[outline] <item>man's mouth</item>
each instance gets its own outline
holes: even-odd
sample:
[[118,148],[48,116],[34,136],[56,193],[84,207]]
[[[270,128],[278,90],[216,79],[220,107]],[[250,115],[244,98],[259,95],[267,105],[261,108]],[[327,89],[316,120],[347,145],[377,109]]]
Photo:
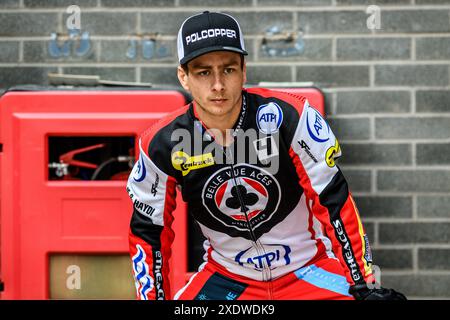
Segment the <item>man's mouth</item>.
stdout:
[[225,102],[228,100],[224,98],[212,98],[214,99],[210,99],[210,101],[216,104],[220,104]]

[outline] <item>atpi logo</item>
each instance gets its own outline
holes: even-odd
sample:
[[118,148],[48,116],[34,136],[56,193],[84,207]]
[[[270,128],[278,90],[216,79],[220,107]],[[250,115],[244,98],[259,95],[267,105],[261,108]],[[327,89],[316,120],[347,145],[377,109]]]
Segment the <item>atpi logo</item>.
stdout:
[[266,264],[271,270],[277,268],[273,265],[277,265],[279,261],[284,265],[290,264],[290,259],[289,255],[291,251],[290,247],[286,245],[279,245],[274,244],[270,245],[265,245],[266,249],[268,246],[271,250],[262,255],[258,255],[254,247],[250,247],[250,248],[240,252],[235,258],[235,260],[239,265],[244,266],[244,264],[254,265],[253,266],[255,270],[262,270]]
[[329,140],[331,131],[329,126],[327,122],[323,118],[318,111],[308,106],[306,112],[307,112],[306,116],[307,128],[309,134],[314,141],[321,143],[325,142]]
[[281,125],[283,120],[283,113],[281,107],[277,104],[271,101],[270,103],[259,106],[256,117],[257,117],[257,124],[260,131],[265,134],[272,134],[277,132]]

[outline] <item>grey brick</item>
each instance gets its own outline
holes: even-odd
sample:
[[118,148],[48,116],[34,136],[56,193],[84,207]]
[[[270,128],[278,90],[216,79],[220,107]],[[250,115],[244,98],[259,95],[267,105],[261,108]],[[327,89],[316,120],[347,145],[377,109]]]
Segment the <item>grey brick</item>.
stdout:
[[362,165],[408,165],[412,163],[412,150],[411,145],[407,144],[356,144],[346,143],[341,145],[343,156],[339,161],[341,164]]
[[439,60],[440,59],[450,59],[450,37],[439,37],[437,38],[433,37],[431,38],[420,38],[416,40],[416,58],[419,59]]
[[405,60],[410,59],[411,40],[406,38],[356,38],[350,39],[346,38],[337,40],[337,56],[338,60]]
[[141,82],[149,82],[155,84],[176,86],[182,88],[178,80],[177,75],[176,66],[171,67],[154,67],[142,68],[141,73]]
[[275,2],[276,1],[270,0],[258,0],[258,6],[263,5],[272,6],[276,5],[277,7],[282,6],[314,6],[331,5],[333,1],[329,0],[279,0]]
[[331,33],[335,34],[356,33],[367,33],[370,31],[367,27],[366,22],[368,15],[363,11],[336,11],[332,12],[301,12],[297,13],[298,28],[304,31],[305,34],[310,34]]
[[16,85],[27,84],[48,84],[47,73],[50,72],[55,72],[57,68],[23,67],[19,67],[15,66],[13,67],[0,67],[0,86],[4,88]]
[[[141,14],[141,31],[144,33],[157,33],[165,35],[177,35],[179,29],[184,20],[188,18],[191,14],[184,12],[166,12],[162,13],[156,12],[145,12]],[[167,23],[168,20],[171,23]]]
[[[137,32],[137,14],[130,12],[86,12],[82,13],[81,24],[81,29],[90,33],[91,36],[100,35],[129,35]],[[63,18],[65,20],[68,16],[66,13]]]
[[[387,270],[408,269],[412,269],[413,267],[412,250],[406,249],[372,249],[373,256],[373,260],[374,264],[380,267],[381,273],[381,277],[383,277],[383,271]],[[383,278],[380,279],[383,281]]]
[[57,13],[0,13],[0,36],[31,36],[48,35],[52,32],[62,31],[57,29],[58,21]]
[[274,11],[272,12],[227,12],[236,18],[240,25],[245,36],[252,35],[261,35],[265,33],[270,27],[275,26],[279,27],[283,31],[293,31],[293,14],[289,12],[282,12]]
[[419,252],[419,269],[438,270],[450,270],[450,249],[440,249],[420,248],[418,254]]
[[[76,55],[75,51],[79,44],[78,42],[73,42],[72,46],[71,55],[67,57],[52,57],[48,51],[48,47],[49,41],[28,41],[24,42],[23,49],[23,58],[25,62],[78,62],[82,61],[84,62],[88,62],[96,61],[97,54],[96,49],[96,43],[91,40],[91,46],[89,51],[85,55],[81,56]],[[59,44],[62,46],[62,43]]]
[[122,7],[126,8],[131,7],[170,7],[174,6],[175,2],[174,0],[102,0],[101,2],[101,6],[104,7]]
[[391,196],[387,197],[379,196],[355,196],[355,202],[359,210],[361,217],[368,218],[408,218],[412,217],[412,198],[410,197]]
[[291,68],[287,66],[247,66],[247,84],[256,84],[263,81],[267,81],[274,82],[278,81],[282,82],[287,81],[292,81],[291,74]]
[[245,48],[249,55],[245,56],[245,61],[248,62],[252,62],[257,60],[256,53],[254,47],[254,42],[258,41],[257,40],[253,40],[246,38],[248,39],[244,39]]
[[203,8],[207,8],[217,6],[221,6],[230,7],[235,6],[244,7],[248,7],[252,6],[252,0],[180,0],[179,3],[180,6],[192,7],[199,6]]
[[392,288],[404,294],[409,298],[414,296],[419,297],[450,297],[450,275],[382,275],[381,278],[381,286],[388,288]]
[[416,112],[434,112],[439,113],[446,112],[450,112],[450,91],[446,90],[444,91],[440,91],[426,90],[426,91],[418,90],[416,93]]
[[[97,6],[97,0],[75,0],[77,1],[69,0],[24,0],[24,5],[25,7],[34,8],[40,8],[63,7],[68,7],[71,5],[75,5],[80,6],[81,10],[85,7],[93,7]],[[106,0],[109,1],[111,0]]]
[[332,118],[327,119],[334,133],[339,140],[365,140],[370,138],[370,122],[368,118],[347,119],[339,118],[340,119]]
[[19,57],[19,42],[11,41],[1,41],[0,44],[0,63],[9,62],[14,62],[18,61]]
[[446,139],[450,138],[450,118],[426,117],[421,118],[381,118],[375,119],[375,130],[376,138],[387,139]]
[[450,196],[419,196],[417,200],[417,209],[419,217],[430,218],[450,218]]
[[387,85],[410,86],[418,85],[431,86],[444,86],[448,84],[449,80],[449,73],[447,65],[380,65],[375,67],[375,85]]
[[334,95],[334,93],[326,89],[323,89],[322,92],[324,96],[325,112],[326,115],[332,115],[333,93]]
[[450,171],[442,170],[380,170],[379,172],[378,170],[377,185],[378,190],[382,191],[405,192],[450,192]]
[[[101,54],[100,61],[105,62],[141,62],[164,61],[178,61],[175,41],[156,40],[155,49],[151,58],[144,58],[143,51],[144,39],[133,40],[136,44],[136,53],[135,58],[129,58],[127,55],[128,50],[132,49],[131,40],[105,40],[101,41]],[[164,50],[164,53],[160,50]]]
[[339,5],[382,5],[391,5],[406,4],[410,4],[411,2],[410,1],[412,0],[336,0],[336,4]]
[[418,4],[426,5],[435,4],[450,4],[450,0],[415,0],[415,3]]
[[[231,12],[230,14],[237,19],[245,36],[252,34],[260,34],[265,32],[270,26],[275,25],[279,26],[283,30],[292,30],[292,23],[293,17],[292,13],[284,12]],[[174,35],[178,34],[178,30],[184,20],[188,18],[191,14],[184,12],[168,12],[163,14],[150,12],[151,13],[143,13],[141,20],[141,28],[143,32],[148,32]],[[167,21],[171,21],[171,23],[167,23]],[[260,22],[264,20],[264,24]]]
[[439,244],[437,243],[447,244],[450,240],[450,223],[431,223],[420,222],[416,223],[379,223],[379,241],[383,244],[403,244],[432,243]]
[[369,85],[369,70],[368,66],[299,66],[297,69],[297,81],[312,81],[321,87],[349,87],[356,86],[360,87]]
[[369,192],[371,189],[371,173],[369,170],[347,169],[344,164],[343,166],[339,165],[339,166],[343,173],[347,181],[349,188],[352,193],[363,192]]
[[17,0],[2,0],[0,3],[0,8],[18,8],[20,3],[19,2],[21,1]]
[[66,74],[87,75],[98,75],[102,80],[119,81],[124,81],[135,82],[135,69],[133,68],[117,67],[113,68],[109,67],[108,68],[102,67],[64,67],[62,71]]
[[450,21],[448,15],[448,10],[403,10],[381,11],[381,31],[384,32],[407,33],[429,33],[450,32]]
[[352,91],[348,92],[337,92],[337,114],[349,114],[368,113],[372,114],[377,113],[405,113],[410,111],[410,93],[407,91]]
[[423,144],[419,143],[417,146],[417,150],[416,154],[417,164],[422,165],[450,165],[450,143],[437,143]]
[[[310,61],[331,60],[332,47],[332,43],[331,39],[304,39],[304,50],[299,55],[282,57],[284,56],[279,55],[275,57],[269,56],[266,52],[262,50],[262,44],[260,41],[259,46],[260,52],[259,54],[260,60],[271,60],[275,61],[284,60],[288,60],[299,61],[306,60]],[[269,42],[268,46],[276,48],[276,44],[271,46]],[[295,44],[289,44],[289,47],[293,47]]]

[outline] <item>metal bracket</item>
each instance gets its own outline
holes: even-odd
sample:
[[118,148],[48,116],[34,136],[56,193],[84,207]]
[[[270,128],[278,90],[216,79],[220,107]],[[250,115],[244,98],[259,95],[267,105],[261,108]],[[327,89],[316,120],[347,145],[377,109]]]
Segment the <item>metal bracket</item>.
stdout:
[[301,55],[304,51],[305,44],[301,32],[282,32],[278,26],[273,26],[267,30],[265,35],[263,39],[261,48],[264,54],[270,57],[283,57],[296,56]]

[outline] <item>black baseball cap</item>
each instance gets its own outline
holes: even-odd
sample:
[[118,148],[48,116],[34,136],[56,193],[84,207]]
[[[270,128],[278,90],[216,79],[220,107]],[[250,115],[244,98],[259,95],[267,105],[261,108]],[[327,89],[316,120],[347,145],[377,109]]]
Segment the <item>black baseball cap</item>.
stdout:
[[197,57],[206,53],[217,51],[233,51],[245,55],[249,54],[245,50],[243,35],[240,27],[236,19],[229,15],[222,13],[206,11],[188,18],[182,24],[178,33],[177,45],[179,61],[180,64],[184,64]]

